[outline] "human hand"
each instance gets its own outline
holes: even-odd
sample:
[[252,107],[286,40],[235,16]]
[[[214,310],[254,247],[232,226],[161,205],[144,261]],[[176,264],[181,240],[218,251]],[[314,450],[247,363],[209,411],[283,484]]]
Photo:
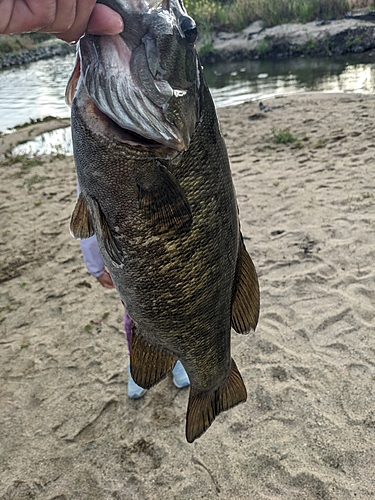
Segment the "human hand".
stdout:
[[114,288],[114,284],[110,275],[108,271],[105,269],[102,275],[97,278],[97,279],[102,286],[109,289],[113,289]]
[[48,32],[67,42],[76,42],[86,32],[99,35],[114,35],[120,33],[124,28],[121,16],[107,6],[100,4],[96,4],[96,0],[0,0],[0,34],[21,33],[35,31]]

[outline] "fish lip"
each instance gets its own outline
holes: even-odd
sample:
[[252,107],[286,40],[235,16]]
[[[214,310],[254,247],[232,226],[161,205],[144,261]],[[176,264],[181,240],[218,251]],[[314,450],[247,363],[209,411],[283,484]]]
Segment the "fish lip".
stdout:
[[[78,46],[78,54],[80,59],[82,80],[89,98],[105,116],[130,134],[140,137],[151,145],[155,143],[179,151],[188,150],[188,145],[182,134],[177,127],[166,119],[164,114],[165,108],[156,105],[137,87],[131,75],[130,64],[133,52],[127,45],[121,35],[105,35],[100,37],[95,35],[87,34],[80,39]],[[112,54],[112,59],[107,60],[105,57]],[[160,86],[160,82],[156,80],[155,86]],[[109,92],[112,87],[113,93]]]

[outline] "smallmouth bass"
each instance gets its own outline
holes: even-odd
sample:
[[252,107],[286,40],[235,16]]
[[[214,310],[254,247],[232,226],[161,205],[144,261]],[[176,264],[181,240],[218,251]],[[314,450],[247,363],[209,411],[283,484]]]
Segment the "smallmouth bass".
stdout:
[[85,35],[79,42],[77,62],[67,89],[67,99],[72,105],[71,119],[74,154],[81,192],[72,216],[71,231],[76,238],[86,238],[96,233],[102,255],[120,296],[133,321],[133,336],[130,355],[131,373],[136,384],[148,389],[165,377],[179,358],[187,371],[191,383],[186,421],[186,439],[191,443],[206,431],[218,414],[246,400],[246,389],[230,352],[231,325],[237,332],[246,333],[256,327],[259,314],[259,287],[255,267],[245,248],[239,225],[238,211],[227,152],[219,127],[214,106],[195,50],[196,26],[179,0],[101,0],[124,18],[125,32],[115,36]]

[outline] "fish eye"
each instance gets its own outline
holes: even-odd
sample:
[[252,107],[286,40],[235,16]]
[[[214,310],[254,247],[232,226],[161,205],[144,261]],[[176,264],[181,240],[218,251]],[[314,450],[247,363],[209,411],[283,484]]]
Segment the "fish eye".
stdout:
[[188,43],[193,43],[196,41],[197,35],[197,29],[196,25],[194,21],[191,17],[187,16],[183,16],[180,21],[180,25],[183,32]]

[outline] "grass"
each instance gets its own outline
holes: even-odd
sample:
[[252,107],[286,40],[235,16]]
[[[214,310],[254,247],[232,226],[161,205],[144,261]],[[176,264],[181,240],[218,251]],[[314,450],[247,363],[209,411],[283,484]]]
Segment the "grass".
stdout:
[[14,165],[19,163],[23,163],[24,162],[26,157],[23,155],[12,155],[11,152],[9,152],[4,155],[6,159],[3,162],[2,160],[1,166],[5,167],[8,166]]
[[21,52],[25,50],[29,50],[38,46],[45,41],[53,38],[52,36],[45,33],[25,33],[27,34],[15,35],[0,35],[0,57],[5,54]]
[[374,6],[374,0],[185,0],[185,6],[190,15],[196,20],[200,33],[200,38],[213,29],[221,29],[238,31],[244,28],[256,20],[262,20],[267,27],[290,22],[305,22],[343,17],[347,12],[358,8],[371,10]]
[[361,39],[357,34],[357,36],[353,38],[349,35],[346,40],[345,44],[348,50],[354,49],[352,48],[361,44]]
[[[31,158],[26,155],[12,155],[11,151],[8,151],[5,155],[5,160],[2,161],[1,166],[6,167],[12,167],[12,176],[16,178],[20,178],[31,172],[31,169],[35,167],[44,165],[46,163],[44,161],[38,158]],[[44,181],[49,178],[45,176],[39,176],[37,173],[28,178],[24,180],[24,185],[30,188],[33,185]],[[18,169],[13,168],[13,166],[17,168],[18,166]]]
[[[49,116],[47,116],[43,118],[39,118],[35,119],[32,118],[31,117],[29,121],[19,125],[16,125],[14,128],[17,130],[25,128],[31,125],[43,123],[46,123],[55,120],[63,120],[63,119],[53,116],[47,115]],[[32,132],[35,129],[31,129],[28,134],[30,136]],[[1,36],[0,34],[0,40],[1,38],[2,34]]]
[[44,181],[49,179],[49,177],[45,176],[41,176],[37,174],[34,174],[33,176],[29,178],[24,181],[24,185],[25,185],[30,188],[31,187],[36,184],[44,182]]
[[42,166],[44,163],[45,162],[41,160],[36,158],[31,158],[29,159],[25,159],[27,160],[23,163],[22,164],[21,168],[24,170],[28,170],[33,167],[38,166]]
[[267,37],[266,37],[258,44],[257,49],[257,51],[260,57],[264,57],[265,56],[269,53],[271,49],[267,39]]
[[290,128],[280,129],[272,128],[273,140],[276,144],[289,144],[297,142],[297,138],[290,132]]
[[318,48],[318,41],[311,38],[304,44],[304,52],[307,54],[313,54]]
[[323,148],[326,146],[327,142],[325,139],[320,139],[315,143],[314,148],[318,149]]
[[361,202],[365,200],[372,199],[374,197],[372,193],[368,192],[362,192],[359,197],[356,198],[357,203],[358,202]]

